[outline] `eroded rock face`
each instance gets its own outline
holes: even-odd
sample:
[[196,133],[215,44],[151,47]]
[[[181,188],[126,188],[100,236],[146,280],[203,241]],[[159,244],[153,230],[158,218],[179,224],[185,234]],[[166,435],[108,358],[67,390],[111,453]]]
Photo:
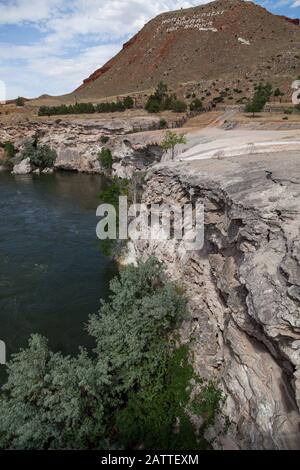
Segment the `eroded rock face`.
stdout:
[[188,295],[191,315],[184,323],[181,332],[182,340],[190,342],[194,355],[194,367],[202,377],[218,379],[227,397],[225,411],[231,423],[226,435],[214,428],[209,431],[216,448],[269,449],[300,449],[300,232],[300,175],[299,154],[271,155],[200,161],[182,165],[157,166],[149,175],[143,202],[173,204],[201,200],[205,203],[205,241],[203,249],[191,253],[180,249],[177,242],[136,241],[131,248],[131,260],[135,249],[135,257],[154,254],[166,264],[169,275],[185,288]]
[[[21,150],[28,139],[37,138],[40,144],[46,144],[56,150],[58,156],[55,165],[55,169],[91,173],[101,173],[102,169],[98,159],[98,153],[104,146],[111,148],[113,155],[116,159],[117,165],[115,173],[117,174],[120,167],[120,176],[125,175],[130,176],[133,170],[126,170],[127,166],[133,167],[137,161],[136,149],[130,145],[131,133],[149,130],[159,126],[159,118],[155,116],[118,119],[109,119],[64,121],[60,119],[53,121],[35,121],[20,123],[15,126],[0,126],[0,142],[11,141],[17,150]],[[101,144],[101,136],[109,136],[109,144]],[[154,163],[159,160],[153,158]],[[124,157],[124,163],[120,163]]]

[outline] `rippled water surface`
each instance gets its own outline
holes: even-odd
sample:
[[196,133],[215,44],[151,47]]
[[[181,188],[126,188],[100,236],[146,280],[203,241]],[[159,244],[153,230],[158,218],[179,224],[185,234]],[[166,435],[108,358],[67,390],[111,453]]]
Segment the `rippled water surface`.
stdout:
[[52,349],[61,350],[65,353],[76,353],[79,344],[89,347],[93,344],[84,329],[89,313],[97,311],[100,297],[107,297],[109,281],[116,272],[116,267],[98,251],[95,230],[97,222],[96,209],[99,202],[97,197],[104,182],[98,175],[85,175],[69,173],[59,173],[54,175],[14,177],[6,173],[0,173],[0,338],[6,343],[8,355],[26,345],[29,336],[33,331],[47,336]]

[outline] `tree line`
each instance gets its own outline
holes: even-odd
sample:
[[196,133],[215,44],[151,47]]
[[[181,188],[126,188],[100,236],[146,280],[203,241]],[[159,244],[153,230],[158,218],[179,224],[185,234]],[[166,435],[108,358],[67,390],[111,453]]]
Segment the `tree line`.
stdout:
[[40,106],[38,114],[40,116],[65,115],[72,114],[85,114],[117,112],[123,112],[128,109],[132,109],[134,106],[134,101],[132,97],[128,96],[122,100],[118,100],[113,102],[109,102],[94,104],[90,102],[86,103],[76,103],[73,105],[67,105],[63,104],[58,106]]

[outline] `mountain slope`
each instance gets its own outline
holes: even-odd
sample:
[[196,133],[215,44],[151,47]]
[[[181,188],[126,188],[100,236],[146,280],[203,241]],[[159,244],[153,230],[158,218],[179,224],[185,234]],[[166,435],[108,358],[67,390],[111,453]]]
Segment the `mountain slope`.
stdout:
[[201,6],[162,14],[150,21],[142,30],[123,46],[122,51],[88,78],[74,93],[80,98],[89,97],[99,98],[149,89],[155,86],[161,80],[172,86],[187,82],[203,80],[242,78],[249,74],[253,79],[266,78],[272,80],[277,77],[284,79],[287,85],[300,73],[300,27],[285,18],[274,15],[256,4],[239,0],[220,0]]

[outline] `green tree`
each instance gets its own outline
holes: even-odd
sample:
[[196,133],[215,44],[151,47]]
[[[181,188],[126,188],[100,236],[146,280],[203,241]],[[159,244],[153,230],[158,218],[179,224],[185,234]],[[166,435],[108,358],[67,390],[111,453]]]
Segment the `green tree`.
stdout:
[[18,97],[16,100],[16,106],[21,107],[23,107],[25,104],[25,99],[21,97]]
[[79,449],[102,448],[106,446],[104,435],[105,428],[104,423],[105,406],[109,406],[107,390],[111,383],[108,372],[103,363],[93,363],[86,352],[82,350],[77,358],[64,357],[60,354],[55,354],[50,351],[46,339],[34,334],[30,339],[28,348],[14,355],[7,367],[8,373],[7,383],[3,386],[0,401],[1,416],[0,425],[0,447],[16,449]]
[[[186,311],[186,301],[173,284],[168,282],[162,265],[154,257],[145,262],[123,269],[118,277],[111,282],[111,296],[107,302],[103,302],[98,313],[91,316],[88,325],[88,332],[94,337],[96,345],[92,358],[82,349],[77,357],[64,357],[60,354],[50,352],[46,339],[36,335],[31,337],[28,348],[14,355],[8,366],[8,381],[1,389],[0,402],[1,415],[0,426],[0,447],[14,449],[102,449],[116,445],[120,447],[126,440],[133,444],[126,436],[135,434],[131,404],[126,413],[126,421],[131,422],[134,429],[122,428],[120,412],[133,399],[144,404],[137,410],[135,419],[140,427],[145,419],[144,412],[149,412],[148,423],[163,422],[164,411],[168,412],[165,429],[171,443],[178,413],[183,416],[191,372],[191,366],[185,371],[189,353],[178,350],[169,340],[170,333],[184,318]],[[147,434],[153,443],[153,435],[158,437],[156,430],[144,429],[144,433],[139,436],[140,443],[146,442]],[[152,397],[157,397],[155,412],[150,413]]]
[[203,105],[202,101],[198,98],[197,98],[193,100],[190,105],[190,111],[195,111],[199,112],[203,110]]
[[104,169],[110,170],[112,169],[113,161],[112,154],[109,148],[102,148],[100,152],[98,154],[98,159],[101,165]]
[[180,144],[185,144],[187,143],[186,138],[184,135],[179,135],[171,131],[167,131],[161,144],[161,147],[166,151],[171,150],[171,157],[173,162],[175,155],[175,147]]
[[130,96],[128,96],[124,98],[123,102],[125,109],[132,109],[134,106],[134,101],[132,97]]
[[159,113],[162,109],[161,102],[153,95],[151,95],[148,99],[146,105],[145,104],[145,109],[150,113]]
[[156,89],[154,96],[161,102],[167,95],[168,88],[166,84],[164,82],[160,81]]

